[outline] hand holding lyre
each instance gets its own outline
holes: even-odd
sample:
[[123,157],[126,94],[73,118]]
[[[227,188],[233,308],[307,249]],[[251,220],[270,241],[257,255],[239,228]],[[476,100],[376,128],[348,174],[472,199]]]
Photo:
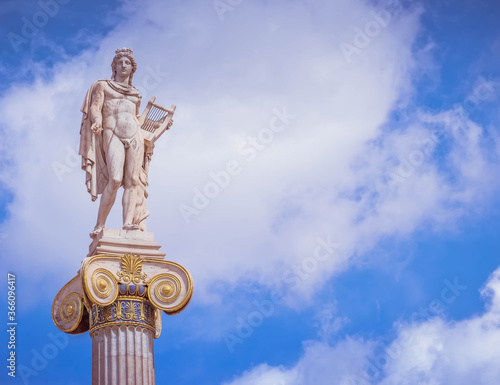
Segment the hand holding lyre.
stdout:
[[96,135],[97,135],[101,134],[103,130],[102,126],[100,122],[96,122],[92,124],[91,129]]

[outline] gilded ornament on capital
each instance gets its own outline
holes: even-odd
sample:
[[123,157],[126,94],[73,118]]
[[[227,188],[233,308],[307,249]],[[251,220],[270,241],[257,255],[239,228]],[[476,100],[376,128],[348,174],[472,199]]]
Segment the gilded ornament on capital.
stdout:
[[63,301],[60,308],[60,315],[64,322],[69,323],[75,319],[77,315],[76,309],[78,308],[78,303],[79,299],[78,294],[72,293],[66,297]]
[[154,305],[159,307],[164,310],[164,308],[168,306],[178,298],[181,293],[181,282],[175,275],[167,273],[156,275],[149,283],[149,289],[150,299]]
[[[91,279],[90,286],[85,286],[89,299],[91,303],[97,303],[102,306],[106,306],[114,302],[118,294],[117,281],[112,272],[104,268],[96,268],[91,275]],[[84,281],[86,285],[87,283]]]
[[169,297],[173,294],[175,290],[173,286],[169,283],[166,283],[162,285],[160,289],[160,294],[164,297],[168,298]]
[[125,309],[126,309],[125,312],[124,319],[129,320],[136,320],[138,317],[138,313],[136,305],[138,305],[138,303],[134,301],[130,300],[131,301],[127,301]]
[[83,302],[80,294],[76,292],[72,292],[62,297],[59,293],[54,302],[52,308],[52,318],[56,326],[61,330],[68,333],[71,333],[76,330],[79,326],[83,316],[84,310]]
[[147,312],[147,308],[146,310],[141,302],[140,309],[139,319],[140,321],[144,321],[148,318],[146,316]]
[[111,305],[109,305],[102,308],[102,319],[106,321],[110,321],[114,318],[114,314],[112,310],[113,310]]
[[118,319],[122,319],[123,315],[124,307],[125,309],[125,304],[121,301],[117,301],[116,304],[115,310],[116,318]]
[[126,254],[121,261],[121,271],[117,272],[117,276],[121,279],[121,283],[126,284],[132,283],[138,285],[142,281],[146,280],[147,275],[142,272],[142,259],[138,255]]
[[117,325],[136,326],[143,326],[155,332],[155,336],[158,332],[158,322],[155,316],[155,309],[149,302],[141,298],[120,298],[112,305],[103,307],[93,304],[91,311],[91,334],[97,330],[105,327]]
[[96,324],[99,320],[101,318],[102,308],[98,306],[94,306],[92,309],[94,310],[91,313],[91,325]]

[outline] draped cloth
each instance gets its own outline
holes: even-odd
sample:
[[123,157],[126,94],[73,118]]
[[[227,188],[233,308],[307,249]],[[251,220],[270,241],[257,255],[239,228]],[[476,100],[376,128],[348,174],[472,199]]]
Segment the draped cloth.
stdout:
[[141,96],[138,90],[132,85],[125,85],[112,80],[105,80],[110,87],[111,88],[116,91],[124,95],[137,97],[141,100]]
[[94,90],[98,83],[104,80],[100,80],[93,83],[88,90],[81,108],[83,114],[80,132],[80,142],[79,153],[82,157],[82,162],[81,167],[85,172],[85,183],[93,201],[97,200],[98,194],[102,193],[109,179],[105,156],[102,144],[102,135],[97,135],[91,130],[92,122],[90,118],[90,110],[92,103],[92,95]]

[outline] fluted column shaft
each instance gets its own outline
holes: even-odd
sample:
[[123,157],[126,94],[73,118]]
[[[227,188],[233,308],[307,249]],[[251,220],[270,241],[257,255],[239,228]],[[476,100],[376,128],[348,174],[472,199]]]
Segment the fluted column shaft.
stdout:
[[134,286],[133,293],[137,293],[139,296],[130,295],[130,288],[123,287],[121,291],[129,295],[121,295],[112,303],[106,306],[92,305],[90,315],[90,335],[92,339],[92,385],[154,385],[154,350],[153,343],[156,331],[156,310],[147,299],[140,296],[145,292]]
[[139,326],[115,326],[99,328],[92,336],[92,385],[154,385],[155,381],[154,376],[154,352],[153,347],[154,333],[149,329]]

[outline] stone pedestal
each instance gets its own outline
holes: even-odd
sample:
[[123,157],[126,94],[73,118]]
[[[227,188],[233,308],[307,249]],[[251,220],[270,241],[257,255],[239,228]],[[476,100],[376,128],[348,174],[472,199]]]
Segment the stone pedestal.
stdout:
[[122,230],[105,228],[95,237],[89,248],[89,252],[88,257],[95,255],[108,254],[120,255],[129,254],[134,254],[149,258],[164,259],[166,254],[160,251],[161,245],[154,241],[153,233],[149,232],[145,232],[138,230]]
[[[79,273],[60,290],[54,301],[52,309],[52,317],[55,324],[60,330],[70,334],[79,334],[89,331],[92,339],[92,385],[155,385],[153,339],[160,337],[162,325],[162,312],[172,315],[181,312],[188,304],[192,296],[193,284],[189,272],[179,264],[154,257],[142,257],[135,253],[89,255],[83,260]],[[98,245],[101,240],[110,235],[104,232],[104,236],[94,241]]]

